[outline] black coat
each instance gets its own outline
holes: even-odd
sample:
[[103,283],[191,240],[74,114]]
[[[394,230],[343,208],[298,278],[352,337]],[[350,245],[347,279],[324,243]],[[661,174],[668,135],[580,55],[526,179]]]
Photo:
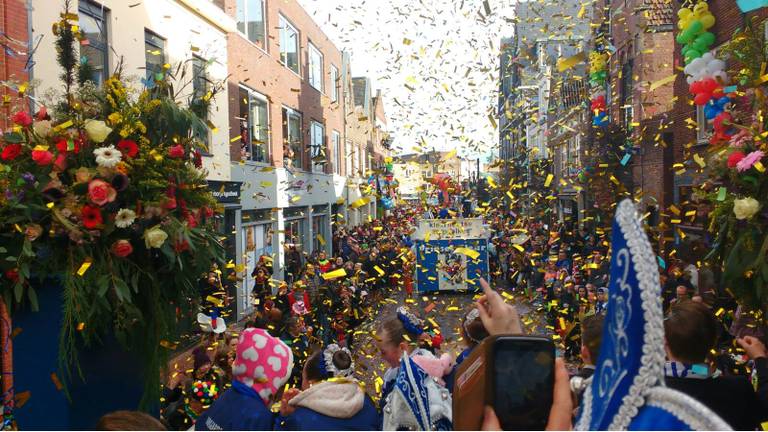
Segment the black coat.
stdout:
[[768,361],[759,358],[755,365],[758,372],[758,391],[756,392],[747,378],[742,376],[722,376],[717,378],[703,379],[679,378],[667,377],[665,381],[668,387],[682,392],[694,398],[708,407],[717,414],[735,430],[751,430],[760,429],[760,424],[768,420]]

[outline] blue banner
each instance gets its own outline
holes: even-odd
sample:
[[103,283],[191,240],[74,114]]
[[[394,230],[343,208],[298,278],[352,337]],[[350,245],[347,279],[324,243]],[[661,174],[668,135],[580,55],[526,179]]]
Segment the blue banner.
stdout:
[[419,239],[415,243],[417,261],[416,276],[418,291],[423,292],[469,290],[474,291],[480,289],[479,282],[480,276],[488,280],[488,239],[454,239],[450,240],[434,240],[427,242]]

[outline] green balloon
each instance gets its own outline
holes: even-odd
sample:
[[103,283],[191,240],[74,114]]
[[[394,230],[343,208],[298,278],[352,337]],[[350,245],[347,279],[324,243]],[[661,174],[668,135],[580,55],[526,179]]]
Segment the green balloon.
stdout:
[[701,41],[708,46],[710,46],[715,43],[716,38],[714,34],[711,32],[707,31],[699,35],[696,39],[697,41]]
[[686,63],[702,56],[702,53],[694,48],[692,48],[687,51],[685,55]]
[[677,39],[676,39],[679,43],[684,44],[690,43],[698,34],[702,32],[703,28],[702,24],[699,20],[695,20],[690,24],[688,28],[678,35]]

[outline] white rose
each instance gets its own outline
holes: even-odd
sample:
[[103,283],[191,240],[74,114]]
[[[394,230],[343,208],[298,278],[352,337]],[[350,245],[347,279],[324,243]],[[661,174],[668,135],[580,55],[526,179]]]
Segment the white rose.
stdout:
[[146,231],[144,234],[145,243],[147,248],[160,248],[168,237],[167,233],[161,229],[157,227],[153,227]]
[[750,197],[742,199],[735,199],[733,211],[737,219],[742,220],[751,218],[758,211],[760,206],[758,201],[753,198]]
[[112,131],[112,128],[108,127],[104,121],[98,120],[94,120],[90,119],[85,121],[85,129],[89,137],[93,142],[98,143],[102,143]]
[[33,129],[36,134],[41,137],[47,137],[52,130],[52,126],[51,121],[47,120],[40,121],[34,122]]

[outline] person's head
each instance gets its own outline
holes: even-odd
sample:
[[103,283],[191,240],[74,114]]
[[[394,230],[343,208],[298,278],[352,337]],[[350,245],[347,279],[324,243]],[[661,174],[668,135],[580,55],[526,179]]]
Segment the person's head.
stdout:
[[596,287],[595,285],[591,283],[587,283],[585,286],[587,293],[595,293],[596,291]]
[[690,364],[696,364],[704,362],[710,350],[714,348],[718,335],[718,327],[716,318],[704,304],[689,301],[673,304],[668,315],[664,320],[665,340],[667,356],[672,360]]
[[577,289],[577,292],[580,298],[582,298],[586,297],[587,293],[587,291],[585,287],[581,285],[579,285]]
[[215,285],[217,280],[217,273],[212,271],[213,272],[209,272],[207,276],[207,281],[209,285]]
[[689,298],[688,295],[688,290],[686,286],[682,285],[678,285],[676,288],[676,298],[679,300],[685,300]]
[[266,271],[263,267],[259,267],[256,272],[256,276],[262,278],[266,276]]
[[286,319],[285,324],[289,334],[294,337],[298,337],[301,333],[301,322],[297,316],[291,316]]
[[603,302],[607,302],[608,300],[608,289],[604,287],[602,287],[597,290],[597,297],[598,301]]
[[335,265],[338,267],[342,267],[344,265],[344,261],[342,257],[337,257],[335,261]]
[[334,343],[323,350],[319,350],[313,353],[306,361],[302,373],[302,390],[305,390],[313,384],[330,378],[351,377],[354,372],[354,363],[351,354],[347,348],[341,348]]
[[362,263],[358,262],[354,264],[354,270],[357,271],[361,271],[362,269]]
[[563,250],[562,250],[558,252],[558,260],[562,260],[566,259],[566,252]]
[[193,375],[195,379],[200,379],[208,373],[212,366],[212,362],[204,347],[197,347],[193,352]]
[[276,396],[291,375],[294,360],[292,351],[286,344],[279,339],[272,336],[266,331],[262,329],[249,329],[244,329],[239,338],[236,353],[236,357],[232,367],[233,379],[251,388],[258,393],[264,402],[269,402],[272,397]]
[[162,431],[167,430],[161,422],[157,419],[144,412],[123,410],[116,411],[106,414],[99,419],[94,429],[104,431]]
[[321,260],[325,260],[327,257],[327,255],[325,251],[320,251],[318,254],[318,259]]
[[478,309],[474,308],[465,316],[462,325],[462,335],[465,345],[472,348],[482,342],[482,340],[489,336],[488,332],[485,328],[480,317]]
[[379,327],[375,338],[376,344],[379,349],[383,360],[391,367],[397,367],[404,352],[410,353],[419,344],[419,339],[424,332],[423,325],[419,319],[404,309],[406,308],[399,308],[397,314],[383,321]]
[[604,318],[603,315],[593,315],[584,319],[581,325],[582,336],[581,339],[581,356],[585,365],[594,365],[598,359],[602,338]]

